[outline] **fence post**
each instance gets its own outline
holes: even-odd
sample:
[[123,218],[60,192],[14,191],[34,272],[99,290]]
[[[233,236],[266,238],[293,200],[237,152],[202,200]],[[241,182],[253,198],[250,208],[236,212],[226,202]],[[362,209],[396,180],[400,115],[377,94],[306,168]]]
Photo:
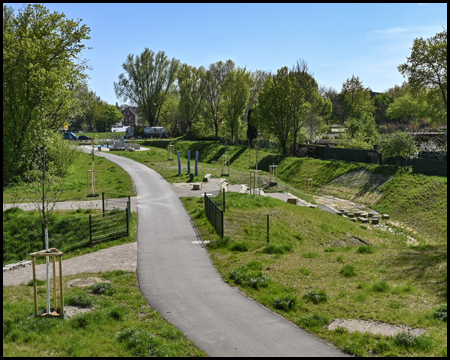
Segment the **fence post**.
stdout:
[[267,214],[267,243],[269,243],[269,214]]
[[224,235],[224,211],[221,211],[221,236],[223,239]]
[[105,217],[105,205],[104,196],[104,192],[102,192],[102,209],[103,217]]
[[130,205],[130,200],[129,200],[127,205],[126,214],[127,233],[127,236],[129,236],[129,232],[130,218],[130,211],[129,213]]
[[223,212],[225,212],[225,188],[223,188]]
[[89,217],[89,225],[90,241],[90,245],[92,248],[93,243],[92,245],[92,218],[90,214]]

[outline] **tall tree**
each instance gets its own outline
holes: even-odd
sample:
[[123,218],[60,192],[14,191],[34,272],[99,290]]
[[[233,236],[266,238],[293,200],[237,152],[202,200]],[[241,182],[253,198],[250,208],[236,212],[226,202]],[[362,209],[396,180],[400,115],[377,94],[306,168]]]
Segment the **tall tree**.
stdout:
[[394,100],[390,94],[388,93],[385,93],[374,96],[372,100],[375,109],[374,111],[374,115],[376,123],[380,125],[381,124],[385,123],[388,119],[386,112],[389,106]]
[[277,139],[283,155],[288,154],[288,144],[292,129],[291,121],[292,117],[291,99],[290,95],[292,91],[292,82],[287,66],[277,70],[277,75],[269,76],[266,80],[262,91],[259,95],[258,102],[255,109],[254,114],[257,120],[257,126],[265,135],[269,137],[273,136]]
[[244,68],[238,68],[228,72],[223,85],[223,95],[222,112],[225,124],[230,133],[231,142],[233,142],[241,124],[241,120],[248,102],[250,91],[249,92],[250,84],[250,73]]
[[90,29],[85,25],[81,25],[81,19],[76,21],[67,19],[64,14],[56,12],[51,13],[43,5],[30,4],[18,10],[17,16],[11,15],[5,27],[5,10],[4,16],[3,51],[3,183],[9,181],[15,176],[21,176],[30,165],[32,160],[36,155],[35,148],[40,143],[39,132],[34,132],[41,127],[46,128],[39,130],[58,131],[77,105],[76,88],[85,76],[84,71],[87,67],[84,61],[78,63],[74,61],[85,46],[82,42],[89,38]]
[[341,91],[346,109],[346,120],[351,117],[360,117],[363,112],[373,112],[373,106],[370,100],[370,89],[363,86],[362,82],[359,78],[359,76],[355,77],[353,74],[352,77],[346,80],[343,84]]
[[407,63],[399,65],[398,69],[403,76],[407,77],[408,81],[414,93],[419,93],[426,89],[436,89],[440,94],[443,104],[447,110],[447,31],[445,28],[443,32],[438,33],[434,36],[425,40],[421,37],[414,40],[412,49],[411,56],[407,58]]
[[184,120],[189,130],[191,130],[192,123],[195,121],[203,109],[205,100],[205,68],[201,66],[197,69],[186,64],[182,64],[178,72],[177,76],[180,99],[179,104],[179,111],[181,116]]
[[160,51],[156,54],[151,50],[147,48],[140,54],[135,56],[130,53],[122,66],[125,72],[119,75],[119,81],[114,83],[114,89],[117,97],[125,101],[129,100],[138,106],[140,114],[150,126],[154,126],[158,124],[161,109],[167,97],[168,93],[173,87],[179,65],[179,61],[174,58],[169,60],[164,51]]
[[252,115],[253,109],[256,105],[258,98],[259,94],[262,90],[265,82],[270,73],[265,71],[257,70],[251,73],[251,82],[249,96],[249,100],[246,108],[247,116],[247,136],[248,142],[250,147],[253,147],[254,139],[258,138],[258,131],[255,123],[252,119]]
[[205,106],[203,114],[206,121],[214,128],[216,142],[218,139],[218,132],[223,120],[221,113],[221,109],[223,86],[228,72],[234,70],[235,66],[234,62],[232,60],[228,60],[225,64],[221,61],[211,64],[205,74]]

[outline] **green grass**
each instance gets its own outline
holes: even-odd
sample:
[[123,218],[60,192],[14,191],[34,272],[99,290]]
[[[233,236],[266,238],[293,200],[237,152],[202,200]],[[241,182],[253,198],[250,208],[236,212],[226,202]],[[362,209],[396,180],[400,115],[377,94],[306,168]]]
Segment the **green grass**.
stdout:
[[[135,212],[131,212],[130,225],[130,236],[102,242],[89,247],[89,213],[100,213],[100,210],[85,209],[87,210],[78,209],[76,210],[68,210],[54,211],[49,229],[50,248],[54,245],[53,240],[61,238],[57,248],[64,252],[64,259],[68,259],[72,257],[100,250],[109,247],[134,241],[136,237],[137,215]],[[28,253],[39,251],[44,249],[42,222],[40,215],[34,212],[24,211],[17,208],[13,208],[3,212],[3,265],[18,262],[22,260],[32,260]],[[37,258],[36,262],[39,263],[45,262],[44,258]],[[72,244],[83,244],[79,246],[72,246]]]
[[[446,322],[434,317],[432,312],[446,301],[446,245],[437,245],[406,247],[402,235],[377,231],[369,227],[363,230],[359,225],[330,213],[304,207],[295,207],[275,199],[262,199],[258,197],[235,193],[227,193],[225,217],[237,221],[244,214],[249,217],[261,214],[270,214],[270,244],[273,248],[291,245],[291,251],[281,254],[263,250],[267,246],[263,237],[258,241],[248,241],[252,246],[245,252],[232,252],[233,245],[242,242],[240,234],[227,234],[225,247],[208,247],[212,261],[225,280],[238,287],[249,296],[316,335],[332,342],[342,350],[365,356],[376,353],[393,356],[407,356],[409,350],[395,345],[392,340],[373,335],[354,338],[352,334],[329,331],[324,326],[329,321],[318,321],[316,326],[312,314],[319,314],[327,319],[364,319],[427,329],[434,344],[432,349],[415,350],[415,356],[441,355],[446,345]],[[194,221],[196,225],[206,220],[204,213],[198,211],[205,205],[196,198],[180,198],[189,214],[198,214]],[[270,279],[265,286],[253,286],[248,280],[259,271]],[[201,225],[200,229],[204,238],[214,238],[214,229]],[[287,310],[287,295],[299,299],[298,306]],[[374,245],[354,246],[354,236]],[[298,234],[302,234],[302,240],[298,241]],[[316,298],[325,301],[314,303]],[[363,254],[357,252],[361,247]]]
[[[104,272],[106,273],[85,273],[64,277],[64,284],[73,279],[85,278],[94,276],[103,278],[116,290],[111,293],[99,291],[99,284],[84,288],[65,287],[65,306],[72,304],[88,308],[90,312],[76,315],[69,319],[55,319],[35,317],[34,311],[32,286],[3,286],[3,357],[15,356],[26,357],[36,356],[41,357],[55,356],[60,357],[100,357],[165,356],[178,357],[207,356],[204,352],[195,347],[183,334],[169,323],[157,312],[151,308],[139,290],[135,273],[120,271]],[[45,285],[39,285],[38,290],[38,303],[42,307],[45,303]]]
[[[99,174],[100,184],[99,189],[100,197],[94,199],[96,200],[101,199],[101,192],[105,192],[105,197],[110,199],[131,196],[136,196],[131,178],[127,172],[117,165],[104,158],[96,156],[94,164],[96,170],[100,170]],[[69,169],[68,175],[62,180],[63,184],[63,192],[60,194],[59,201],[88,201],[93,199],[86,196],[92,192],[87,186],[87,171],[92,169],[92,156],[81,152]],[[3,187],[3,203],[18,203],[31,202],[35,199],[33,190],[29,184],[17,184],[16,186]],[[51,191],[55,187],[50,187]],[[89,186],[91,182],[89,178]]]

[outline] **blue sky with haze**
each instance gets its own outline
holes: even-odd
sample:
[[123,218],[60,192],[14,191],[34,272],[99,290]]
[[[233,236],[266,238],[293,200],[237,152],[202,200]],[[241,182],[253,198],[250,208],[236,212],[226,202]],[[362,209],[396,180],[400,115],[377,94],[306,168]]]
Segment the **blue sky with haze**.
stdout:
[[[139,54],[147,47],[156,53],[161,50],[169,57],[197,67],[231,59],[240,67],[245,67],[249,70],[268,70],[274,72],[284,66],[291,68],[299,58],[305,60],[318,83],[340,91],[344,81],[353,75],[359,76],[365,86],[377,92],[382,92],[404,80],[397,68],[410,54],[413,40],[418,37],[429,38],[447,27],[447,3],[431,4],[426,3],[402,4],[196,4],[139,4],[43,3],[49,10],[62,12],[70,19],[78,19],[91,28],[90,39],[84,43],[93,49],[83,51],[82,57],[88,59],[93,71],[88,71],[90,88],[104,100],[111,104],[124,102],[116,98],[113,86],[122,70],[122,65],[128,54]],[[3,3],[17,10],[23,4]]]

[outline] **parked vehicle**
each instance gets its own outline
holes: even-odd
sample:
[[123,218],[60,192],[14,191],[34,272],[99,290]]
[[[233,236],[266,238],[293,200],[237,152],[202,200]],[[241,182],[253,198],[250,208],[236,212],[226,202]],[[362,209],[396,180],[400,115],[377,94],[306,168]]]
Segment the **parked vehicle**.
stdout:
[[84,135],[79,135],[78,138],[78,140],[92,140],[92,138],[88,136]]
[[143,136],[144,140],[146,138],[166,138],[166,131],[165,127],[144,127]]
[[129,127],[126,129],[126,133],[124,138],[127,139],[134,138],[134,127]]
[[124,132],[130,127],[128,126],[123,126],[121,127],[113,127],[111,128],[111,132]]
[[77,140],[78,138],[78,136],[72,132],[65,132],[64,135],[64,139],[73,140]]

